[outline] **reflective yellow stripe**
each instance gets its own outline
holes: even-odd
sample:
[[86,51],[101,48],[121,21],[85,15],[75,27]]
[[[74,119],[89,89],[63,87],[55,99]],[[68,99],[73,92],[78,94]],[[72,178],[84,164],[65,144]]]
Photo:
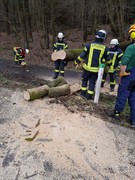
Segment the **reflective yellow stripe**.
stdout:
[[59,72],[60,71],[55,69],[55,72]]
[[66,46],[65,45],[64,43],[58,43],[57,41],[56,45]]
[[58,45],[54,44],[55,47],[58,47],[56,46]]
[[87,51],[87,48],[85,46],[84,51]]
[[88,71],[94,72],[98,72],[99,68],[98,66],[98,68],[94,67],[88,67],[84,62],[83,67],[84,69]]
[[87,93],[92,95],[93,93],[94,95],[94,91],[92,91],[88,90]]
[[79,56],[77,59],[80,61],[84,60]]
[[86,89],[87,91],[87,87],[81,87],[81,90],[85,91]]
[[122,52],[119,56],[118,54],[118,58],[121,58],[119,57],[123,56],[123,54]]
[[115,85],[116,84],[115,80],[114,82],[110,82],[110,85]]
[[60,73],[64,73],[64,71],[60,71]]
[[94,50],[99,50],[100,51],[99,58],[99,65],[101,62],[101,60],[105,50],[105,46],[100,44],[96,44],[92,43],[90,47],[90,50],[88,60],[88,64],[86,65],[85,63],[83,66],[86,70],[94,72],[98,72],[99,68],[100,67],[92,67],[92,58]]
[[67,45],[63,48],[65,49],[69,46]]
[[112,64],[109,69],[108,72],[114,72],[114,65],[116,60],[117,54],[116,52],[113,56],[112,60]]

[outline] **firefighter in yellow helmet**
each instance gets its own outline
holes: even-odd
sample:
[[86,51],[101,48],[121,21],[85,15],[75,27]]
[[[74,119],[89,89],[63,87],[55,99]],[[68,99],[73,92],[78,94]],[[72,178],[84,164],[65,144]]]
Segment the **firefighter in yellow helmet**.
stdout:
[[129,33],[131,41],[131,43],[126,49],[121,61],[120,71],[120,75],[121,79],[118,89],[118,92],[115,105],[114,111],[114,115],[113,117],[117,119],[119,118],[120,114],[124,109],[127,99],[130,107],[130,120],[132,127],[135,127],[135,24],[133,24],[129,29],[128,33]]

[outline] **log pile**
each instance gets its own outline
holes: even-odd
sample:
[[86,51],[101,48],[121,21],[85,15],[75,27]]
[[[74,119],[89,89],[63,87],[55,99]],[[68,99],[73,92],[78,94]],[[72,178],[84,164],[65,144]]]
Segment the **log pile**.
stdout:
[[70,86],[65,80],[63,77],[60,77],[52,81],[49,81],[47,85],[40,86],[36,88],[28,89],[24,90],[24,99],[28,101],[30,101],[41,98],[45,96],[47,96],[51,98],[55,97],[64,96],[70,94]]

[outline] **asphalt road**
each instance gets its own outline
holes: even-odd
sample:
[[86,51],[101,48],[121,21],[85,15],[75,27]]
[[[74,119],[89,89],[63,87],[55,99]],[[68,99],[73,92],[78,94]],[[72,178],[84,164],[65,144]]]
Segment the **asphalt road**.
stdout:
[[[18,75],[24,73],[29,75],[27,76],[34,76],[40,79],[48,80],[52,80],[54,75],[54,69],[49,67],[42,66],[36,65],[28,65],[25,70],[22,66],[16,66],[13,61],[9,60],[0,59],[0,72],[3,73],[13,74],[17,74]],[[76,83],[80,83],[81,81],[82,72],[80,71],[68,70],[70,69],[65,68],[65,78],[68,83],[72,84]]]

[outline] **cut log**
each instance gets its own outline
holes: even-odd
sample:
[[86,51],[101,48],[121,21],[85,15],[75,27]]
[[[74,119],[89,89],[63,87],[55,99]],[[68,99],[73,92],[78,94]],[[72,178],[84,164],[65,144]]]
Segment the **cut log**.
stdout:
[[59,78],[52,80],[54,81],[50,81],[46,84],[50,87],[53,87],[60,86],[68,83],[66,81],[64,78],[65,77],[57,77]]
[[76,83],[70,86],[70,94],[73,94],[81,89],[81,85],[77,83]]
[[[53,61],[54,61],[58,59],[62,59],[68,61],[73,61],[82,53],[83,49],[84,48],[81,48],[77,49],[67,49],[55,52],[52,53],[51,57]],[[126,48],[131,42],[129,41],[124,41],[120,43],[120,48],[124,51]]]
[[54,62],[55,61],[59,59],[64,60],[66,56],[66,54],[64,50],[60,50],[60,51],[53,52],[51,56],[51,58]]
[[50,98],[58,97],[63,96],[70,94],[70,85],[68,84],[64,84],[64,85],[56,87],[49,88],[48,95]]
[[65,60],[68,61],[72,61],[76,60],[78,56],[82,53],[83,49],[65,49],[66,55]]
[[44,85],[36,88],[28,89],[24,91],[24,99],[28,101],[29,101],[41,98],[48,94],[48,89],[50,88],[46,85]]
[[55,61],[58,59],[69,61],[73,61],[82,53],[83,49],[67,49],[63,50],[55,52],[52,53],[51,58],[54,62]]

